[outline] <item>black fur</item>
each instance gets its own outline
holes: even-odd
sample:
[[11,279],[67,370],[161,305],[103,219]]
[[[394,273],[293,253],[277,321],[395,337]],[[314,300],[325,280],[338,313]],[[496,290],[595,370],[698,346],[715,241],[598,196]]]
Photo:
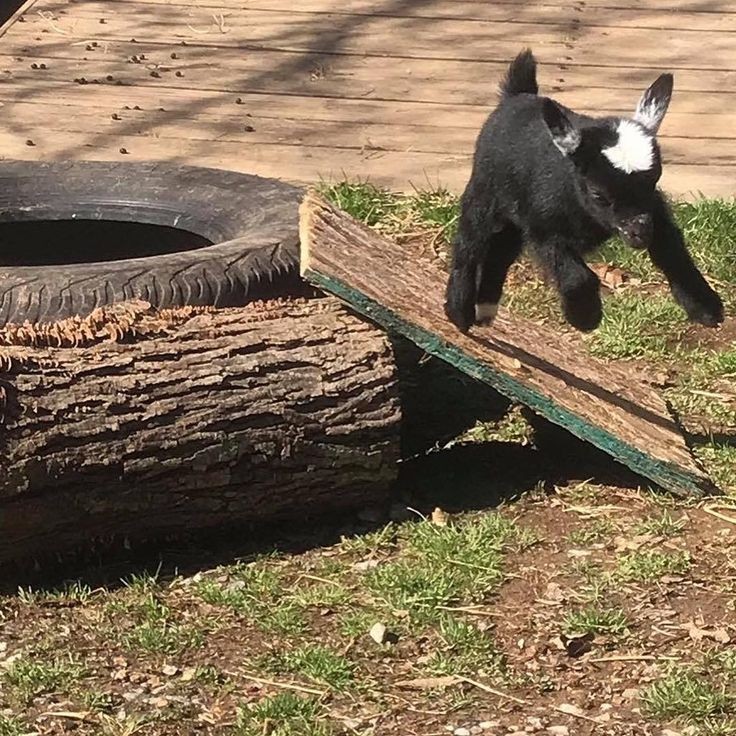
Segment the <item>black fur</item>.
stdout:
[[446,315],[464,333],[476,320],[476,304],[498,304],[508,270],[526,243],[548,273],[559,292],[567,321],[580,330],[596,329],[602,317],[599,280],[582,258],[618,231],[633,247],[647,248],[654,264],[667,276],[674,297],[692,320],[712,327],[723,321],[723,304],[694,265],[657,183],[661,174],[660,152],[654,135],[668,106],[672,88],[672,75],[662,75],[644,94],[630,125],[637,126],[651,138],[651,166],[644,171],[616,168],[602,152],[618,143],[620,118],[593,118],[578,114],[537,93],[536,63],[531,52],[526,50],[513,61],[501,86],[501,100],[484,125],[477,140],[472,175],[462,196],[460,216],[446,298]]

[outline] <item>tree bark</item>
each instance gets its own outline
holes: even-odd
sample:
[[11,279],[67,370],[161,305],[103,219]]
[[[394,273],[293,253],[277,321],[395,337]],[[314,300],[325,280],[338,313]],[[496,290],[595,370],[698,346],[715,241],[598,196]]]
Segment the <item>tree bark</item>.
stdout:
[[156,313],[144,302],[100,309],[87,318],[50,325],[16,327],[0,333],[0,362],[0,563],[111,536],[143,537],[234,523],[310,516],[381,501],[395,478],[399,447],[400,407],[393,354],[386,336],[330,299],[256,303],[240,309],[185,308]]

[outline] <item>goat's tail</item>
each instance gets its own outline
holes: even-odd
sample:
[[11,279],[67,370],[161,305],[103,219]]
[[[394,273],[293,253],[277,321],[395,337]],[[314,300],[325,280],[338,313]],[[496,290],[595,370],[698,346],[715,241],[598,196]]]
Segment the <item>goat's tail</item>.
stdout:
[[511,96],[526,93],[536,95],[539,90],[536,78],[536,60],[531,50],[527,49],[519,54],[511,63],[500,89],[502,96]]

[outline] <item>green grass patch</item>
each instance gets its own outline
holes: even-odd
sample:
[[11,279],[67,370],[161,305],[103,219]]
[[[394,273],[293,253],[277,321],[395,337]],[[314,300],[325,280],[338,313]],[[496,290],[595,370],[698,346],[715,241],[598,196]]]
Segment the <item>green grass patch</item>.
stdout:
[[611,534],[615,531],[615,527],[613,523],[610,519],[596,519],[573,531],[567,536],[571,544],[579,547],[583,547],[600,542],[602,540],[609,538]]
[[316,699],[303,697],[286,691],[242,707],[238,710],[234,732],[236,736],[262,736],[266,733],[270,736],[330,736],[334,731],[333,727],[327,722],[323,715],[323,708]]
[[568,634],[583,634],[588,633],[618,636],[628,633],[629,619],[621,608],[605,607],[593,604],[583,608],[569,613],[564,619],[563,628]]
[[401,196],[365,181],[343,181],[331,184],[323,183],[319,189],[323,195],[337,206],[357,219],[372,227],[386,223],[399,209],[402,203]]
[[341,550],[349,554],[362,558],[373,558],[391,553],[396,550],[398,542],[397,538],[399,527],[393,523],[389,523],[376,531],[352,537],[343,537],[340,543]]
[[718,442],[696,447],[694,452],[703,462],[714,481],[725,491],[736,492],[736,444],[726,444]]
[[34,589],[30,587],[24,588],[19,588],[17,592],[17,599],[22,603],[29,605],[49,603],[65,604],[65,605],[86,603],[92,595],[92,591],[89,586],[78,581],[68,581],[60,588],[56,588],[48,590],[44,589]]
[[200,647],[204,641],[204,628],[199,625],[186,624],[175,621],[170,608],[153,592],[149,592],[143,597],[143,601],[130,611],[137,620],[136,625],[122,633],[121,641],[127,649],[170,655],[177,655],[186,650]]
[[226,583],[208,579],[203,580],[195,586],[194,591],[201,599],[212,606],[227,608],[239,615],[247,618],[264,630],[290,635],[298,635],[307,629],[301,605],[287,592],[283,575],[263,562],[258,562],[245,565],[237,565],[226,569],[231,579]]
[[0,713],[0,736],[24,736],[31,731],[18,718]]
[[[736,284],[736,251],[733,246],[733,234],[736,230],[736,201],[726,201],[718,199],[700,199],[693,202],[678,203],[674,209],[694,258],[703,271],[712,278],[725,283]],[[733,299],[732,293],[726,292],[724,297]]]
[[314,584],[295,590],[293,596],[293,600],[296,605],[307,608],[314,607],[336,609],[344,606],[350,602],[351,598],[349,589],[339,583],[335,582],[333,583],[320,583]]
[[296,649],[280,652],[275,652],[264,657],[259,663],[271,671],[280,674],[286,673],[318,683],[339,691],[348,689],[354,682],[355,665],[344,656],[325,646],[314,644],[306,644]]
[[29,705],[36,696],[46,693],[65,693],[74,688],[85,675],[87,671],[82,664],[70,656],[68,657],[57,657],[47,660],[22,658],[15,661],[1,674],[0,680],[14,698],[24,705]]
[[659,515],[650,517],[640,522],[635,529],[638,534],[647,534],[652,536],[669,538],[679,536],[685,528],[687,522],[685,517],[681,516],[676,518],[672,513],[670,509],[666,509]]
[[629,291],[614,296],[606,300],[603,319],[599,328],[586,337],[591,354],[609,359],[645,358],[652,360],[660,360],[671,356],[672,347],[683,334],[687,326],[685,315],[668,294],[642,294]]
[[662,552],[655,550],[648,550],[644,551],[635,551],[622,556],[618,561],[617,570],[617,576],[628,582],[650,582],[658,580],[667,575],[683,575],[690,569],[691,559],[688,552]]
[[454,602],[482,600],[498,588],[504,577],[502,567],[504,549],[514,544],[520,547],[533,541],[512,522],[499,514],[490,513],[458,523],[440,527],[429,522],[410,523],[403,526],[402,553],[398,559],[381,565],[366,573],[364,580],[366,586],[377,599],[394,610],[407,610],[415,620],[426,621],[436,618],[440,607]]
[[497,422],[478,422],[458,439],[459,442],[511,442],[521,444],[528,444],[532,442],[534,434],[533,429],[523,416],[520,407],[515,406],[509,411]]
[[499,677],[505,673],[505,660],[498,651],[491,636],[471,623],[454,616],[444,616],[440,622],[439,631],[442,642],[441,646],[429,662],[428,667],[431,672],[442,675],[469,675],[482,673],[484,676]]
[[643,690],[640,696],[644,712],[648,715],[662,720],[681,718],[691,721],[696,721],[719,715],[733,714],[736,706],[736,700],[723,684],[714,684],[697,672],[682,668],[673,668],[666,675]]

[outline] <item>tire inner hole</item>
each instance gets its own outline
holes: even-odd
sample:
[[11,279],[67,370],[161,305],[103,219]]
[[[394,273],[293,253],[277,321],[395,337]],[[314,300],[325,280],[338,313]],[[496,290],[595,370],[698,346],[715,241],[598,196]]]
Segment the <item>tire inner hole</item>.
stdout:
[[212,245],[210,240],[193,232],[168,226],[127,221],[80,219],[42,220],[0,222],[0,266],[45,266],[114,261],[155,256],[199,249]]

